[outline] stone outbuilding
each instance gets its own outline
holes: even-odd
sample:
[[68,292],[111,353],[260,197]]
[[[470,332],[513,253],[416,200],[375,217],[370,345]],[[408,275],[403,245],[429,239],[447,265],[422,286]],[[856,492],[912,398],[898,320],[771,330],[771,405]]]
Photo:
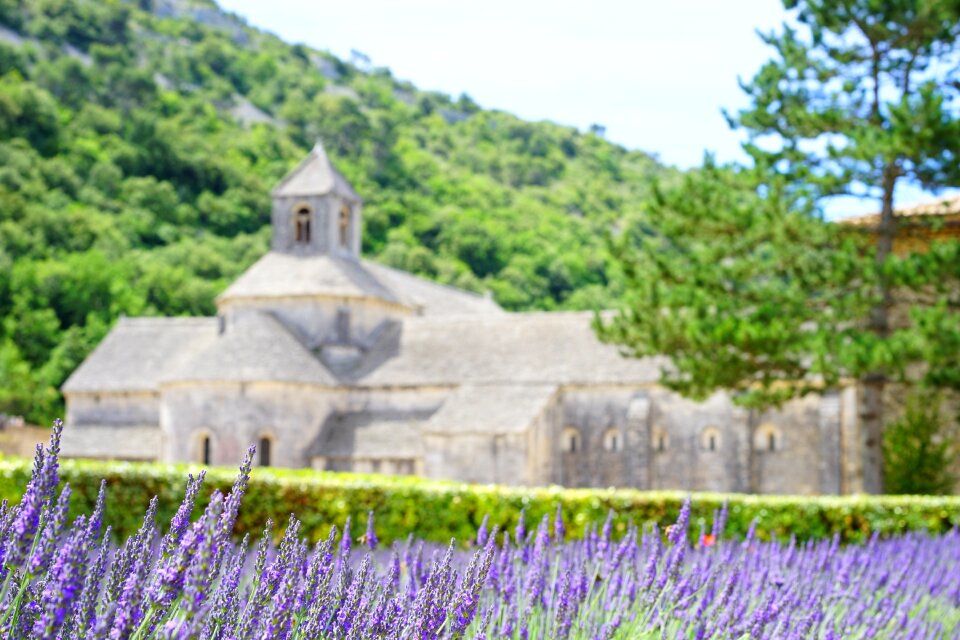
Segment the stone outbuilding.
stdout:
[[846,493],[859,489],[857,399],[854,386],[788,403],[782,410],[756,414],[738,407],[722,392],[701,403],[685,399],[657,384],[664,359],[628,359],[595,338],[592,313],[509,313],[490,298],[442,285],[361,258],[362,201],[319,146],[273,191],[272,248],[218,297],[216,318],[122,318],[63,386],[71,434],[62,445],[66,456],[234,465],[250,443],[258,443],[260,465],[419,475],[485,483],[793,493]]

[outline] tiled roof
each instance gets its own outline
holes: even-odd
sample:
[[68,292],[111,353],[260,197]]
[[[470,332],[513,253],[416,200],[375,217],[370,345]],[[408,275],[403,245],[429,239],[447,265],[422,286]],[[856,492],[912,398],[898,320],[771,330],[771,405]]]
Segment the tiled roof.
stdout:
[[[960,215],[960,195],[951,197],[941,198],[932,201],[912,206],[895,209],[895,216],[902,218],[930,216]],[[842,224],[854,226],[877,226],[880,221],[880,212],[847,218],[838,221]]]
[[216,336],[218,323],[216,318],[145,318],[121,318],[100,344],[72,374],[62,387],[64,392],[156,391],[162,378],[179,369],[199,346],[206,344]]
[[362,201],[347,180],[331,164],[322,144],[318,142],[313,148],[310,153],[291,173],[286,176],[272,192],[274,197],[287,197],[323,195],[332,193],[356,202]]
[[615,346],[604,344],[598,340],[591,326],[593,314],[580,312],[544,312],[446,316],[404,317],[397,333],[376,345],[367,356],[369,364],[362,368],[358,384],[371,387],[386,386],[454,385],[469,383],[548,384],[653,384],[659,380],[661,368],[667,361],[663,358],[634,359],[623,357]]
[[270,251],[247,270],[218,297],[218,301],[240,298],[265,298],[289,296],[307,296],[349,298],[377,298],[402,305],[400,298],[378,278],[365,268],[360,261],[353,258],[323,254],[308,256],[300,256]]
[[255,382],[260,381],[290,382],[333,386],[338,384],[336,378],[323,365],[285,326],[269,313],[251,312],[232,318],[222,334],[217,334],[194,350],[190,358],[183,360],[177,369],[169,371],[161,382],[202,381]]
[[219,302],[242,298],[302,297],[355,298],[373,298],[408,307],[416,312],[427,315],[443,314],[502,313],[502,309],[490,298],[433,282],[370,261],[327,254],[304,256],[275,252],[269,252],[248,269],[217,298]]
[[449,396],[441,407],[426,424],[423,431],[430,433],[521,433],[526,431],[532,422],[546,407],[557,394],[557,385],[504,384],[477,385],[469,384],[461,386]]

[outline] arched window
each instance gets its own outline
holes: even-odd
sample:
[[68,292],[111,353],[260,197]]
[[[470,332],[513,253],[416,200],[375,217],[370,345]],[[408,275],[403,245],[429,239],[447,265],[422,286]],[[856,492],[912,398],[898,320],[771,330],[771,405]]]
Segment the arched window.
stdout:
[[661,429],[654,429],[652,436],[652,446],[654,450],[659,453],[665,452],[669,447],[669,438],[666,432]]
[[574,427],[569,427],[563,430],[561,438],[561,450],[566,453],[576,453],[580,448],[580,436],[578,431]]
[[267,467],[271,466],[272,458],[272,438],[268,436],[262,436],[259,441],[257,449],[259,454],[259,465],[263,467]]
[[344,248],[348,248],[349,240],[350,214],[350,207],[346,204],[341,207],[339,217],[339,234],[340,246]]
[[782,436],[780,431],[774,424],[766,423],[761,425],[756,429],[754,437],[754,448],[756,451],[771,452],[775,452],[781,450],[783,446]]
[[700,441],[701,449],[705,451],[712,452],[719,451],[721,444],[721,435],[719,429],[715,427],[706,427],[701,434]]
[[211,439],[209,435],[202,435],[200,443],[202,465],[210,465],[212,460]]
[[294,219],[295,227],[295,241],[300,244],[309,244],[311,240],[311,212],[309,206],[302,205],[297,208]]
[[615,428],[611,428],[605,432],[603,439],[603,445],[605,450],[611,452],[617,452],[623,450],[623,439],[619,430]]

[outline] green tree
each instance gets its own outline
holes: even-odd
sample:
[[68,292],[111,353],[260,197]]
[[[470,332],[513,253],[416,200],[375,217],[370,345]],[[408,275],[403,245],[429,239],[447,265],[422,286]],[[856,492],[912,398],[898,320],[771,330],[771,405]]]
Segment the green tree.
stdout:
[[[751,106],[727,118],[749,137],[745,147],[753,162],[749,170],[707,166],[678,189],[662,193],[644,222],[619,242],[618,255],[629,277],[629,309],[601,328],[604,338],[624,344],[633,355],[668,354],[673,361],[664,381],[688,395],[703,396],[722,387],[738,391],[738,401],[753,406],[773,406],[791,397],[853,379],[862,384],[861,424],[865,432],[864,487],[869,492],[883,491],[882,436],[884,386],[892,379],[957,387],[957,361],[942,354],[960,338],[960,254],[955,243],[933,245],[928,252],[897,256],[892,251],[897,229],[893,203],[898,185],[907,181],[932,189],[960,185],[957,61],[960,56],[960,4],[929,0],[785,0],[786,9],[793,10],[794,25],[761,37],[776,53],[750,81],[742,83]],[[881,213],[878,228],[858,238],[820,219],[827,199],[851,195],[877,199]]]
[[940,414],[942,400],[934,393],[916,393],[909,397],[902,417],[888,425],[884,434],[883,448],[886,476],[886,491],[893,494],[951,494],[956,480],[951,473],[951,464],[954,458],[955,442],[950,436]]

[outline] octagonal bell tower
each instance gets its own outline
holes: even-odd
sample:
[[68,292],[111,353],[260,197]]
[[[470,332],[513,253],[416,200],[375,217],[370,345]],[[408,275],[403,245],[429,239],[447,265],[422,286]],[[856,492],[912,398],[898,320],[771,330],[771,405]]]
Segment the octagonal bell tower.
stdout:
[[359,258],[361,243],[361,214],[362,202],[349,183],[331,164],[322,144],[318,142],[304,161],[281,181],[272,193],[272,249],[277,252],[304,256],[325,254],[334,256]]

